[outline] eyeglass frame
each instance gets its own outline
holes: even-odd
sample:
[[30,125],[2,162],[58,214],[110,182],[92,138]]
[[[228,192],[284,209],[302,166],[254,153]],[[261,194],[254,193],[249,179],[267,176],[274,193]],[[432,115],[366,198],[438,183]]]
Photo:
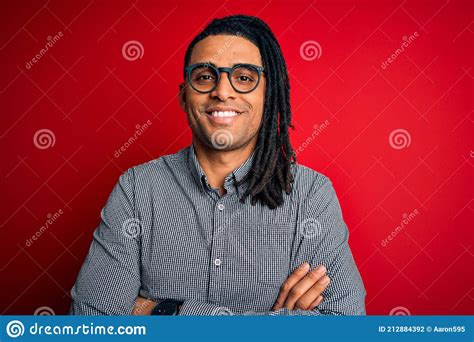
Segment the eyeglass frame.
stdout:
[[[230,83],[232,87],[237,93],[246,94],[251,92],[255,90],[258,86],[262,77],[262,74],[266,74],[265,73],[264,67],[259,66],[247,63],[240,63],[236,64],[231,67],[217,67],[210,63],[198,63],[185,67],[185,79],[191,86],[194,90],[200,93],[210,93],[216,89],[220,81],[222,72],[226,72]],[[258,78],[255,87],[248,91],[240,91],[236,89],[231,79],[231,74],[239,67],[250,67],[255,68],[258,74]],[[203,91],[196,89],[193,85],[191,81],[191,73],[195,68],[203,66],[212,68],[216,72],[217,78],[214,86],[208,91]]]

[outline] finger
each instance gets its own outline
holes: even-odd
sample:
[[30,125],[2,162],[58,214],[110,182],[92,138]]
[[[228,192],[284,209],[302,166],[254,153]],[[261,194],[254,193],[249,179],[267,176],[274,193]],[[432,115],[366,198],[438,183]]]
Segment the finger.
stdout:
[[327,287],[328,286],[330,282],[330,278],[326,275],[325,275],[315,284],[300,297],[297,301],[295,305],[298,308],[304,309],[310,306],[322,293]]
[[305,262],[298,267],[285,281],[280,288],[279,295],[272,309],[273,310],[277,310],[281,308],[285,302],[288,294],[295,284],[297,284],[308,272],[310,268],[309,263]]
[[[325,275],[326,269],[323,265],[321,265],[309,273],[292,288],[287,297],[283,307],[287,308],[291,310],[294,309],[295,303]],[[319,292],[316,296],[309,301],[308,305],[315,300],[320,294]]]
[[310,306],[305,309],[308,310],[312,310],[314,309],[321,304],[323,300],[323,296],[321,294]]

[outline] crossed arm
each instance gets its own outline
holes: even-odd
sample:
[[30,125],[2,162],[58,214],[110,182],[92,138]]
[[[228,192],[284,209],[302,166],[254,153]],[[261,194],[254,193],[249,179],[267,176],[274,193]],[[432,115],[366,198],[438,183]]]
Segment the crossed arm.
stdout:
[[[323,300],[322,292],[326,289],[330,281],[329,277],[325,275],[326,271],[324,266],[319,267],[311,271],[309,263],[305,262],[296,269],[281,286],[280,292],[278,297],[270,312],[262,314],[272,314],[277,315],[281,312],[284,312],[282,308],[287,310],[294,311],[299,314],[303,311],[310,311],[315,309]],[[136,300],[135,305],[132,311],[132,315],[150,315],[157,303],[152,300],[138,296]],[[207,308],[218,311],[216,306],[211,305]],[[180,305],[178,314],[182,314],[182,308]]]
[[[315,239],[303,239],[299,247],[302,255],[308,255],[308,251],[313,252],[314,258],[308,262],[298,259],[299,265],[281,286],[279,295],[270,311],[257,313],[262,315],[365,315],[365,290],[348,245],[348,231],[343,219],[336,195],[329,179],[323,176],[317,179],[313,185],[309,197],[318,192],[318,201],[308,207],[306,215],[325,223],[321,238]],[[138,241],[123,234],[123,222],[134,217],[133,168],[121,176],[101,214],[101,223],[94,233],[94,238],[88,254],[79,274],[76,283],[71,291],[72,300],[70,314],[83,315],[114,315],[149,314],[156,303],[138,295],[141,284],[139,257],[140,253]],[[180,308],[179,315],[212,315],[218,313],[222,307],[216,304],[188,298]],[[323,261],[317,251],[328,251]],[[321,266],[310,270],[311,266]]]

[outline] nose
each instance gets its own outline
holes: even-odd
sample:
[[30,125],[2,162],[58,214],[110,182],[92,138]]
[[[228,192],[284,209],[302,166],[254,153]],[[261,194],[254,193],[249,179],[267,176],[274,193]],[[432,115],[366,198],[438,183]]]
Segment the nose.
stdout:
[[211,97],[217,99],[224,102],[228,99],[231,98],[235,99],[236,93],[231,84],[227,73],[226,72],[222,72],[220,78],[220,79],[216,87],[210,94]]

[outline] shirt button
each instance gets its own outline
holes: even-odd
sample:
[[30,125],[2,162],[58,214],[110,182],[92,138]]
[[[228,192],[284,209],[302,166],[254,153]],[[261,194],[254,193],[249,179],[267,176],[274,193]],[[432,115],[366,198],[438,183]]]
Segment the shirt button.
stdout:
[[221,203],[219,204],[218,204],[217,208],[221,211],[223,211],[225,209],[225,205]]
[[216,266],[220,266],[221,264],[221,260],[217,258],[217,259],[214,260],[214,263]]

